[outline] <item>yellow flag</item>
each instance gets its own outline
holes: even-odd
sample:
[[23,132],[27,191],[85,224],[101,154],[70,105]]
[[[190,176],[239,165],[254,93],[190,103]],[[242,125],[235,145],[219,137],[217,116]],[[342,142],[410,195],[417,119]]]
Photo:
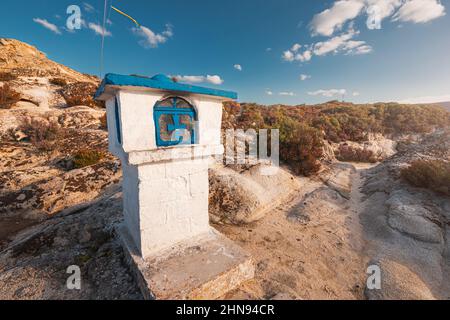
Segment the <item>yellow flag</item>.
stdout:
[[126,17],[135,23],[138,28],[140,27],[140,24],[133,18],[129,15],[116,8],[113,6],[110,7],[118,13]]

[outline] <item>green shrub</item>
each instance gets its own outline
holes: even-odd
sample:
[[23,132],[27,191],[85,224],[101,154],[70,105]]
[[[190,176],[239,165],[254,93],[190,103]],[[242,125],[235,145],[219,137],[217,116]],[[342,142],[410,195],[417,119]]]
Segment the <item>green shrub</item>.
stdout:
[[32,120],[24,120],[18,128],[21,131],[28,137],[27,140],[31,142],[39,151],[47,152],[50,151],[55,150],[58,145],[58,141],[65,137],[65,132],[57,123],[48,121]]
[[7,84],[4,84],[4,85],[0,87],[0,108],[3,109],[10,109],[15,103],[19,102],[21,98],[20,94],[13,89]]
[[415,187],[426,188],[445,195],[450,196],[450,163],[442,160],[419,160],[414,162],[408,167],[403,169],[401,172],[401,177]]
[[97,150],[84,149],[77,152],[74,156],[74,167],[78,169],[94,165],[100,162],[105,156],[106,155],[102,152]]

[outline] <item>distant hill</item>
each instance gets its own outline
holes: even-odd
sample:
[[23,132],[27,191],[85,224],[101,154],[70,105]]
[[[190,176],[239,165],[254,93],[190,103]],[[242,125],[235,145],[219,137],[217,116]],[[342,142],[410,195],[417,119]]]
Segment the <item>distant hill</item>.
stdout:
[[450,112],[450,100],[449,102],[445,102],[435,103],[435,105],[437,105],[441,106],[446,109],[446,110]]

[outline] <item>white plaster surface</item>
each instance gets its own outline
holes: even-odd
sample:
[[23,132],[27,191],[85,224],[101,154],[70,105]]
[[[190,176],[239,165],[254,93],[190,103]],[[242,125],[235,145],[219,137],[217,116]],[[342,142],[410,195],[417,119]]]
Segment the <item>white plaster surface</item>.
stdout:
[[[157,148],[153,109],[157,102],[175,94],[163,91],[147,90],[134,90],[127,88],[108,88],[107,113],[110,151],[122,160],[123,176],[124,221],[130,235],[143,258],[210,231],[208,208],[209,185],[208,180],[208,166],[213,156],[222,155],[224,150],[220,137],[222,116],[222,103],[223,99],[198,95],[180,95],[192,104],[196,111],[198,120],[196,124],[197,138],[195,145]],[[122,135],[122,144],[118,142],[115,114],[115,96],[119,103],[119,119]]]
[[143,257],[167,248],[174,244],[209,231],[208,198],[209,189],[208,176],[208,162],[183,161],[163,162],[137,166],[124,165],[123,190],[125,223],[135,243]]
[[[164,92],[148,91],[134,91],[118,90],[116,94],[119,104],[119,121],[122,133],[122,144],[118,144],[114,106],[114,97],[107,99],[107,106],[110,149],[113,154],[119,156],[125,153],[140,151],[147,151],[157,149],[153,116],[153,108],[157,102],[171,96]],[[222,100],[212,98],[204,96],[199,96],[181,95],[192,104],[197,113],[197,139],[196,144],[203,145],[221,145],[220,135],[222,115]]]

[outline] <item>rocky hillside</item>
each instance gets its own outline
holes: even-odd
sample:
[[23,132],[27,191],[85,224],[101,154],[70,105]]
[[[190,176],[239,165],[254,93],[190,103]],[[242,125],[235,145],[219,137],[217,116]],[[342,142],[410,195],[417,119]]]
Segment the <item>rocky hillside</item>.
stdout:
[[[212,223],[229,237],[237,241],[257,258],[257,275],[254,282],[242,288],[229,297],[354,299],[373,298],[442,298],[450,291],[445,285],[449,258],[448,197],[422,188],[413,187],[401,177],[400,171],[416,159],[437,159],[448,162],[448,133],[449,113],[435,106],[367,105],[359,106],[346,103],[332,102],[318,106],[260,106],[252,104],[224,105],[224,128],[280,128],[282,167],[272,176],[261,175],[261,166],[225,166],[220,163],[210,170],[210,214]],[[141,298],[126,266],[114,227],[121,219],[121,163],[108,153],[105,110],[91,99],[99,79],[79,73],[50,60],[35,48],[15,40],[0,38],[0,299],[98,299]],[[367,257],[364,250],[356,250],[364,243],[371,243],[370,258],[380,262],[390,276],[389,291],[376,296],[363,293]],[[72,264],[81,265],[86,288],[81,292],[69,292],[64,288],[65,268]],[[357,166],[374,167],[368,170],[358,170],[348,161],[371,163]],[[417,280],[406,285],[403,274]],[[357,232],[360,217],[364,232]],[[358,246],[351,241],[358,237]]]
[[90,75],[80,73],[61,64],[55,62],[47,58],[47,56],[36,48],[32,46],[14,39],[0,38],[0,70],[3,72],[8,72],[16,76],[21,77],[54,78],[56,77],[63,78],[71,82],[98,82],[98,78]]
[[[5,87],[17,93],[17,100],[7,103],[0,99],[0,224],[0,244],[13,233],[37,221],[41,221],[62,210],[95,198],[101,194],[105,188],[118,182],[120,178],[120,163],[107,153],[107,134],[104,120],[105,110],[94,105],[90,106],[71,104],[77,96],[76,87],[88,87],[94,91],[99,82],[95,77],[82,74],[48,59],[44,54],[33,47],[16,40],[0,39],[0,93],[4,93]],[[88,89],[79,93],[81,103],[85,97],[92,98]]]

